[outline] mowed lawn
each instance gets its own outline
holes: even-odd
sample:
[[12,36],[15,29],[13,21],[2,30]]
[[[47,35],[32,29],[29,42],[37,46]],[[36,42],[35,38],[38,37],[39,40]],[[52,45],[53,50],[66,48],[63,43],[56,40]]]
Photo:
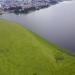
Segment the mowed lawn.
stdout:
[[75,75],[75,57],[67,53],[61,49],[50,43],[49,43],[35,34],[26,29],[20,25],[16,23],[11,22],[4,20],[0,20],[0,75]]

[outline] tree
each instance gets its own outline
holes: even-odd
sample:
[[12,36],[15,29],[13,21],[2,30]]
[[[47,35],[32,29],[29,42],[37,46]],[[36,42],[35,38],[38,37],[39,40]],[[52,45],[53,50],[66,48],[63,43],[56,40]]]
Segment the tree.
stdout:
[[33,73],[33,75],[37,75],[37,73]]

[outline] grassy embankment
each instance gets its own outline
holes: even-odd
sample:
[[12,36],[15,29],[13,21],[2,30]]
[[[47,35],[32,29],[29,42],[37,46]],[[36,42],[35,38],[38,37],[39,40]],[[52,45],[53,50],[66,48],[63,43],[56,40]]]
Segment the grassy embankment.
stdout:
[[59,48],[49,43],[48,43],[43,39],[42,39],[26,29],[15,23],[3,20],[0,20],[0,75],[75,75],[75,57],[72,56],[61,50],[58,50]]

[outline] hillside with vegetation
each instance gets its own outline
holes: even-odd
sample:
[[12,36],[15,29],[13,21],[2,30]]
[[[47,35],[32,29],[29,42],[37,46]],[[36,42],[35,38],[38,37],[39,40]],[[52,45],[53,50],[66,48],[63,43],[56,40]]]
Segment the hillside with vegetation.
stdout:
[[75,57],[70,54],[66,52],[62,49],[50,43],[49,43],[45,40],[41,38],[27,29],[16,23],[11,22],[4,20],[0,20],[0,75],[75,75]]

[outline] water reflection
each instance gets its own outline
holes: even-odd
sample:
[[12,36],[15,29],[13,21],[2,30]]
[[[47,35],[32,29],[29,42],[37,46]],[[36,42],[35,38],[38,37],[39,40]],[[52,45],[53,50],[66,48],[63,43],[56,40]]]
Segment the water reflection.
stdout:
[[75,20],[74,22],[75,18],[75,1],[71,1],[67,2],[63,2],[59,4],[53,6],[46,9],[44,9],[37,11],[31,13],[26,15],[19,15],[19,16],[12,14],[7,14],[3,16],[2,17],[6,19],[15,21],[20,23],[24,25],[28,28],[32,30],[34,32],[35,32],[41,36],[45,38],[49,41],[51,41],[55,43],[64,48],[68,49],[73,52],[75,52]]

